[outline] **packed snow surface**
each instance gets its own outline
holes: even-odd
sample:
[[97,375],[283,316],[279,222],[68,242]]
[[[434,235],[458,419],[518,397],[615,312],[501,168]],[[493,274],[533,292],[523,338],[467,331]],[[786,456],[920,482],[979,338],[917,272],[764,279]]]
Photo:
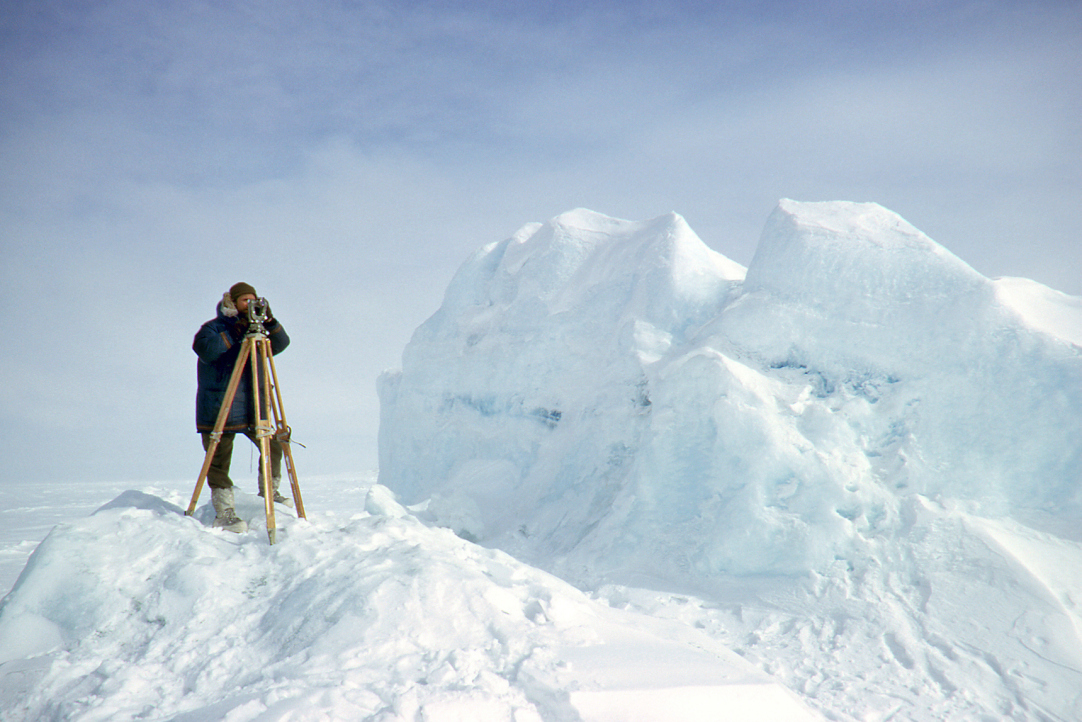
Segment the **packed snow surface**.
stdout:
[[677,214],[635,223],[577,209],[480,249],[457,273],[439,310],[415,332],[400,369],[381,376],[380,482],[355,477],[315,486],[304,521],[279,513],[277,545],[268,545],[258,498],[238,492],[239,510],[254,528],[242,536],[210,528],[207,505],[184,517],[190,487],[126,490],[90,516],[59,523],[36,550],[0,608],[0,718],[7,720],[523,720],[625,722],[640,720],[1079,720],[1082,708],[1082,301],[1023,279],[987,279],[896,215],[875,204],[781,202],[767,222],[757,253],[747,269],[708,249]]
[[[369,480],[355,514],[313,513],[305,523],[280,510],[276,545],[269,546],[260,498],[238,491],[238,513],[253,521],[254,530],[242,536],[209,527],[214,511],[203,505],[192,518],[184,516],[182,494],[128,490],[87,518],[57,527],[36,550],[0,612],[0,718],[7,720],[460,720],[464,721],[595,720],[599,722],[658,719],[777,721],[821,719],[783,685],[709,635],[684,624],[614,608],[537,569],[422,523]],[[326,502],[343,497],[339,489],[328,489]]]

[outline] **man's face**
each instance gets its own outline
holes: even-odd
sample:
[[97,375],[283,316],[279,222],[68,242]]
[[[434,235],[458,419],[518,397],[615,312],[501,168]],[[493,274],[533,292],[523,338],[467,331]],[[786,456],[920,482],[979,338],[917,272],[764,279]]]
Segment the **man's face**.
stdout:
[[256,296],[252,294],[244,294],[235,300],[235,305],[239,312],[243,314],[247,313],[249,302],[256,299]]

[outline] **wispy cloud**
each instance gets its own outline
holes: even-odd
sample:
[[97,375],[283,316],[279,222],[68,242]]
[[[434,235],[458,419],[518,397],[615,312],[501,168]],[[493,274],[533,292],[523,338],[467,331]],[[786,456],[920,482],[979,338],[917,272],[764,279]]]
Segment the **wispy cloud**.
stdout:
[[[0,21],[0,319],[7,343],[0,360],[4,377],[23,380],[2,391],[0,433],[10,457],[41,458],[12,451],[61,437],[93,459],[97,475],[121,475],[114,460],[95,455],[108,437],[126,446],[130,474],[166,474],[200,455],[189,428],[194,376],[190,339],[226,286],[243,278],[256,284],[290,322],[296,341],[281,364],[287,389],[296,388],[294,427],[330,440],[347,429],[363,452],[326,453],[327,465],[374,456],[376,373],[394,364],[412,329],[434,310],[457,264],[477,246],[507,236],[520,225],[579,206],[633,219],[680,211],[704,240],[741,263],[749,262],[763,221],[778,198],[875,200],[899,212],[987,275],[1026,275],[1071,293],[1082,293],[1082,250],[1075,220],[1082,183],[1082,8],[1075,3],[835,2],[508,3],[504,2],[111,2],[12,3]],[[149,435],[175,452],[140,455]],[[72,424],[87,433],[70,439]]]

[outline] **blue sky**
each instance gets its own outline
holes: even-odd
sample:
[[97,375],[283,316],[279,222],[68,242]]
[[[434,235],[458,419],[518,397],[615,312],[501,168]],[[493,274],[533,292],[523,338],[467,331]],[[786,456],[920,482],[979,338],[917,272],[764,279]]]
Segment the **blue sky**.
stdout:
[[[435,310],[458,263],[479,246],[578,206],[634,220],[678,211],[708,245],[748,265],[763,223],[778,199],[875,201],[897,212],[987,276],[1027,276],[1071,294],[1082,295],[1082,244],[1076,220],[1082,199],[1082,5],[1076,2],[550,2],[181,2],[9,1],[0,22],[0,322],[3,332],[0,446],[6,460],[0,478],[193,479],[202,458],[193,422],[195,371],[190,339],[228,285],[243,278],[268,297],[295,341],[277,364],[296,439],[300,473],[352,472],[374,467],[378,406],[373,383],[380,370],[395,366],[412,330]],[[251,460],[238,450],[234,467],[248,479]]]

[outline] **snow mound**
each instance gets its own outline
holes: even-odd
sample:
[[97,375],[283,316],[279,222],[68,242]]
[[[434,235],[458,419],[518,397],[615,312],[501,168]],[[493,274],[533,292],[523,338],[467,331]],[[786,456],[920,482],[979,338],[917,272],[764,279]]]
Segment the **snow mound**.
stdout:
[[983,330],[973,324],[989,312],[994,296],[991,282],[895,214],[873,203],[798,203],[784,199],[769,217],[748,273],[743,306],[727,314],[726,322],[733,333],[743,332],[739,339],[774,357],[819,351],[838,370],[891,374],[922,370],[946,346],[962,344]]
[[177,502],[129,491],[88,518],[57,527],[34,553],[19,581],[0,607],[0,717],[6,720],[336,720],[607,721],[616,708],[641,711],[622,719],[662,719],[657,710],[678,710],[682,719],[819,720],[791,692],[701,632],[609,608],[546,573],[525,566],[505,554],[469,544],[445,530],[427,528],[394,503],[388,490],[374,487],[367,506],[386,513],[359,513],[347,522],[324,518],[305,523],[279,513],[278,544],[268,546],[259,498],[238,493],[240,515],[254,520],[255,530],[240,536],[204,526],[214,513],[205,506],[186,518]]
[[[581,210],[525,227],[507,241],[485,246],[462,266],[438,311],[418,328],[403,354],[402,369],[381,375],[380,480],[429,522],[513,555],[647,615],[672,615],[723,640],[833,717],[843,719],[1076,719],[1082,714],[1082,623],[1075,580],[1082,571],[1082,301],[1026,281],[987,279],[898,216],[877,204],[783,202],[770,215],[748,270],[709,250],[675,214],[636,224]],[[689,592],[701,602],[673,601]]]
[[1082,354],[1076,344],[1079,316],[1057,316],[1057,325],[1034,322],[985,278],[892,212],[874,204],[785,202],[771,214],[745,280],[741,267],[707,248],[676,214],[634,224],[579,210],[524,228],[507,241],[486,246],[464,264],[447,291],[443,306],[417,330],[403,355],[403,366],[381,377],[380,480],[409,504],[428,499],[428,518],[585,584],[650,577],[703,588],[719,574],[805,573],[860,554],[899,529],[899,503],[912,493],[965,499],[992,515],[1037,509],[1077,515],[1082,503]]
[[996,279],[994,285],[997,300],[1006,307],[1014,311],[1025,325],[1049,335],[1058,337],[1082,348],[1082,298],[1070,296],[1029,279],[1008,277]]

